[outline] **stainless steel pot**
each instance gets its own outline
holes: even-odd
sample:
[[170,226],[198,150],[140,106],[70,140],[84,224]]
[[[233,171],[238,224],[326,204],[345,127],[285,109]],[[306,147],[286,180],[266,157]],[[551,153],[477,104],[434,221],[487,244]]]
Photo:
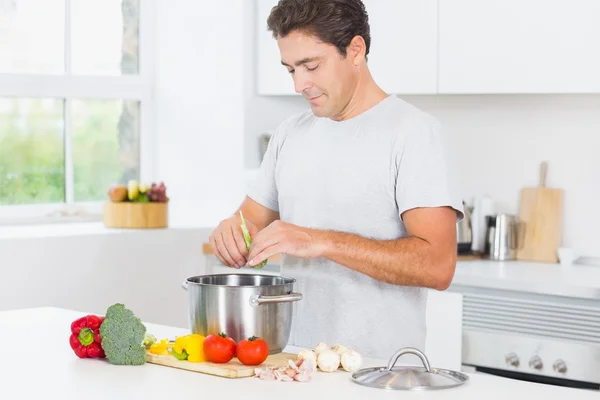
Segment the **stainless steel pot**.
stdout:
[[189,277],[182,284],[188,292],[188,313],[190,329],[194,333],[204,335],[224,333],[231,337],[237,342],[252,336],[261,337],[269,344],[270,354],[280,353],[287,344],[290,335],[293,311],[293,302],[301,300],[302,294],[292,292],[295,279],[280,276],[245,274],[214,274]]

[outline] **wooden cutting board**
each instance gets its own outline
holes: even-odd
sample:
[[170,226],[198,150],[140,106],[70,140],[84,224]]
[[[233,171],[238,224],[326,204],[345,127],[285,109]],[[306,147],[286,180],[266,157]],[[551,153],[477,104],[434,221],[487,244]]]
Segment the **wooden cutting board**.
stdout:
[[522,260],[554,263],[558,262],[557,250],[560,246],[562,234],[564,190],[546,187],[547,163],[543,162],[540,169],[540,183],[538,187],[522,189],[520,196],[519,217],[524,224],[524,233],[518,234],[522,242],[517,250],[517,259]]
[[253,376],[255,368],[278,368],[288,365],[288,359],[296,360],[296,354],[286,353],[280,353],[268,356],[266,361],[262,364],[258,366],[247,366],[242,364],[237,358],[233,358],[229,363],[222,364],[218,363],[204,362],[199,363],[177,360],[173,355],[157,355],[146,351],[146,359],[148,363],[156,364],[176,368],[228,378],[241,378]]

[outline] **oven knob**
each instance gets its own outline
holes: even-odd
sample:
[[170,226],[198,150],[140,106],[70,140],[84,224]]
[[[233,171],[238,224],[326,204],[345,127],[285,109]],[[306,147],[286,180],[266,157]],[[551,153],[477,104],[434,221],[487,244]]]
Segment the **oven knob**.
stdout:
[[519,360],[518,356],[514,353],[510,353],[505,356],[505,360],[507,364],[514,367],[518,367],[519,365]]
[[529,366],[534,369],[540,370],[543,368],[543,364],[542,361],[539,356],[533,356],[529,362]]
[[558,359],[553,365],[553,368],[555,372],[564,373],[566,373],[567,369],[567,367],[565,363],[562,359]]

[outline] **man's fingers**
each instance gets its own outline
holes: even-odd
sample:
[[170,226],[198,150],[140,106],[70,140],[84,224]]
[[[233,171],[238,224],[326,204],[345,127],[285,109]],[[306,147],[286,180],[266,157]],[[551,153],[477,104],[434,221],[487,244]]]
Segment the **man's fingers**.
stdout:
[[223,235],[222,234],[218,234],[215,240],[220,253],[226,262],[224,263],[227,265],[231,267],[237,267],[237,263],[234,261],[226,247],[223,239]]
[[220,261],[222,263],[225,265],[229,265],[228,264],[223,257],[220,252],[215,239],[213,235],[211,235],[209,239],[214,254]]
[[241,254],[233,234],[232,230],[226,234],[225,233],[222,235],[224,242],[225,246],[228,250],[229,254],[237,267],[241,267],[245,265],[246,261],[245,257]]
[[253,241],[248,257],[248,261],[254,258],[264,250],[269,247],[278,244],[278,237],[275,235],[270,235],[268,231],[264,232],[269,228],[266,228],[261,231],[259,235],[257,235],[257,239]]
[[279,253],[280,253],[279,248],[280,246],[276,244],[268,247],[263,250],[256,255],[249,259],[248,264],[251,267],[255,266],[259,264],[263,261]]
[[234,240],[238,249],[240,253],[244,258],[244,264],[246,261],[246,257],[248,256],[248,252],[243,235],[241,229],[237,229],[235,228],[237,227],[233,226],[231,227]]

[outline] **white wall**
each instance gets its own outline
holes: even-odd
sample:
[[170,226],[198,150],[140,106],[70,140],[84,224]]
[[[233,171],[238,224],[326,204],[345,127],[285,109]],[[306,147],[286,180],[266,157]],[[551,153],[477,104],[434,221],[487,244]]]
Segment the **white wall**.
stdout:
[[208,231],[200,229],[165,229],[116,233],[105,233],[32,238],[0,239],[0,247],[2,276],[0,280],[0,311],[34,307],[53,306],[93,313],[103,314],[110,305],[118,302],[123,303],[144,321],[187,328],[188,295],[180,285],[185,278],[205,273],[206,263],[201,244],[208,238]]
[[244,44],[241,39],[243,35],[243,0],[216,1],[156,0],[158,5],[156,26],[157,30],[156,68],[157,80],[156,94],[157,104],[158,176],[166,182],[171,200],[171,220],[179,224],[202,226],[213,226],[227,215],[233,213],[241,201],[243,194],[243,146],[244,114],[243,71],[245,67],[242,57]]
[[[600,147],[600,95],[560,95],[536,96],[522,95],[474,96],[400,96],[440,119],[447,132],[452,153],[456,162],[457,171],[466,199],[479,194],[486,194],[493,197],[498,212],[518,213],[519,190],[525,186],[536,185],[539,174],[539,163],[544,160],[549,161],[548,185],[565,189],[563,245],[575,247],[587,255],[600,256],[600,248],[596,245],[600,240],[600,214],[595,211],[600,194],[600,158],[596,158]],[[254,94],[254,62],[247,61],[248,68],[245,72],[245,167],[252,170],[260,165],[258,135],[273,129],[287,116],[307,109],[306,102],[299,96],[260,97]],[[254,25],[253,2],[249,0],[245,17],[246,51],[245,57],[250,61],[253,55]]]
[[578,249],[585,254],[599,256],[600,250],[597,245],[600,240],[600,214],[595,212],[600,194],[600,160],[597,156],[600,148],[600,95],[556,96],[464,96],[407,98],[410,102],[440,118],[449,136],[451,149],[455,157],[462,185],[467,196],[478,193],[486,193],[494,198],[499,211],[518,213],[519,190],[525,186],[535,186],[538,182],[540,161],[548,160],[549,166],[547,186],[565,189],[563,245]]

